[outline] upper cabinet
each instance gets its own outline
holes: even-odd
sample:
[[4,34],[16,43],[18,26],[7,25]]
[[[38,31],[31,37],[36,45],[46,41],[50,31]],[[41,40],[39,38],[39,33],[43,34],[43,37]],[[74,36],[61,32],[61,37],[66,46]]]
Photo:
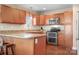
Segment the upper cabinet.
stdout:
[[19,11],[18,9],[12,9],[12,13],[13,17],[12,15],[13,19],[14,20],[10,20],[13,22],[10,23],[16,23],[20,22],[20,18],[19,14],[20,16]]
[[13,21],[12,10],[12,9],[6,6],[2,5],[1,6],[1,22],[6,23],[11,22],[12,19]]
[[58,13],[60,14],[56,14],[55,13],[54,18],[59,18],[59,24],[62,24],[60,25],[64,24],[64,13]]
[[20,22],[21,23],[25,23],[26,21],[26,12],[22,10],[19,10],[19,13],[20,17],[19,15],[20,20],[19,18]]
[[32,18],[33,22],[32,22],[34,26],[36,26],[40,25],[40,16],[38,15],[33,15],[33,20]]
[[64,23],[67,24],[71,24],[73,19],[73,12],[71,11],[68,11],[64,12]]
[[7,23],[20,24],[24,24],[26,20],[25,17],[26,19],[26,11],[21,10],[13,8],[3,5],[2,4],[0,8],[1,10],[1,14],[0,12],[1,18],[1,22],[3,23]]
[[43,15],[35,15],[33,18],[33,25],[39,25],[37,26],[44,25],[45,25],[45,16]]
[[64,22],[64,13],[60,13],[59,18],[60,16],[60,24],[62,24],[63,26]]
[[40,25],[45,25],[45,16],[44,15],[40,15]]
[[47,15],[36,15],[33,19],[33,24],[36,25],[55,25],[60,24],[64,24],[64,13],[57,13],[59,14]]

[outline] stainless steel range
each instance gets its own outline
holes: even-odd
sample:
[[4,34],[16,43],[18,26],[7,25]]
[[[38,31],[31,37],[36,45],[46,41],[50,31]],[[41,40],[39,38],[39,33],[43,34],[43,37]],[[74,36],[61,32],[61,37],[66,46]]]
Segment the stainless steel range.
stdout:
[[49,31],[47,31],[47,42],[48,44],[57,45],[58,41],[58,31],[61,31],[58,29],[54,29],[56,28],[52,29]]

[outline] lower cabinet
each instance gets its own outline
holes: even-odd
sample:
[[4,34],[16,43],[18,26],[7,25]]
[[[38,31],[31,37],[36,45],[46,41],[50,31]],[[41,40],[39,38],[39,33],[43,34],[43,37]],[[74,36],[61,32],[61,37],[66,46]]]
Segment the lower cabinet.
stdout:
[[45,55],[46,53],[46,36],[42,36],[44,37],[39,37],[35,38],[35,46],[34,44],[35,48],[34,46],[35,50],[34,48],[34,54],[37,55]]
[[72,25],[65,25],[65,47],[68,48],[72,49],[73,45],[73,34]]
[[45,55],[46,53],[46,36],[42,36],[42,37],[31,38],[27,39],[17,38],[13,38],[15,45],[15,54],[18,55]]
[[[46,36],[38,36],[40,37],[32,38],[21,38],[9,37],[5,38],[8,39],[4,41],[8,42],[16,44],[15,45],[15,54],[18,55],[45,55],[46,53]],[[11,54],[10,50],[9,53],[10,54]]]
[[64,31],[60,31],[58,34],[58,45],[66,48],[72,49],[73,45],[73,35],[72,26],[70,25],[65,25],[64,27]]
[[14,41],[15,41],[15,46],[16,44],[15,49],[15,54],[18,55],[33,55],[34,53],[34,39],[33,38],[31,39],[16,39],[16,37]]
[[64,31],[60,31],[59,33],[58,31],[58,46],[62,46],[62,48],[65,44],[64,33]]

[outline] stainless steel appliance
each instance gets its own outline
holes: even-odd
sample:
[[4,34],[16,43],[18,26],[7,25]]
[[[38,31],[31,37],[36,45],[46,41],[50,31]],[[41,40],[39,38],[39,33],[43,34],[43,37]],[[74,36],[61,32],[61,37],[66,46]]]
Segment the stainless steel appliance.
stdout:
[[58,29],[54,28],[49,31],[47,31],[47,42],[48,44],[57,45],[58,43],[58,31],[61,31]]
[[51,18],[50,20],[49,18],[48,24],[60,24],[60,18]]
[[47,43],[50,44],[57,45],[57,32],[49,32],[51,31],[47,32]]

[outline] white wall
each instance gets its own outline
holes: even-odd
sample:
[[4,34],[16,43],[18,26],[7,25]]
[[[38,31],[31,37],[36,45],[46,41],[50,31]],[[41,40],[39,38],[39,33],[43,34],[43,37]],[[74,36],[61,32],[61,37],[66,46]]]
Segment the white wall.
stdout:
[[73,5],[73,48],[74,50],[77,49],[77,40],[76,42],[77,36],[77,23],[76,23],[78,19],[77,18],[77,11],[79,11],[79,5]]

